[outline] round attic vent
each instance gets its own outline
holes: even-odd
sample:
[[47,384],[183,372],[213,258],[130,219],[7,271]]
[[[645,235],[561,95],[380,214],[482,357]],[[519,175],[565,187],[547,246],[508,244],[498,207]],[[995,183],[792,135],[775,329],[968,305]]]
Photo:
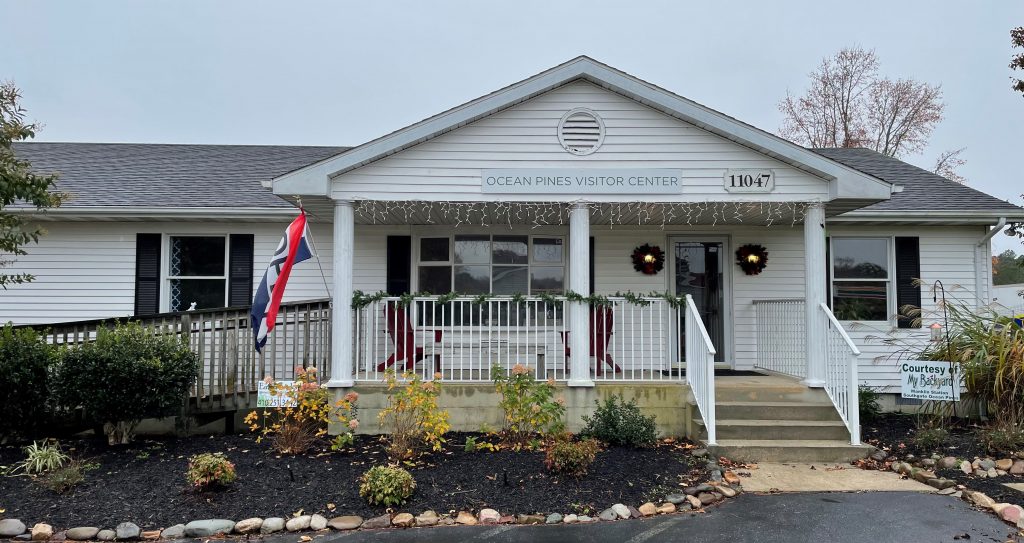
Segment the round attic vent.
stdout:
[[594,112],[585,108],[575,108],[566,113],[559,122],[557,130],[558,140],[565,150],[576,155],[588,155],[595,152],[602,145],[605,134],[605,127],[602,119]]

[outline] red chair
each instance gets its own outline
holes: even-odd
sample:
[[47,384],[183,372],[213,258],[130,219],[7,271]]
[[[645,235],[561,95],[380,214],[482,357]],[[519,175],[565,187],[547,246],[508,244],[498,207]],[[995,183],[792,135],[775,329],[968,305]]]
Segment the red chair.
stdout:
[[[381,372],[399,360],[405,360],[405,370],[412,370],[417,362],[423,360],[426,356],[423,345],[415,345],[413,328],[408,318],[408,311],[404,308],[399,308],[395,302],[388,302],[384,309],[387,331],[395,347],[395,351],[388,359],[377,366],[377,371]],[[441,372],[440,354],[434,354],[434,372]],[[441,343],[442,330],[434,330],[434,343]]]
[[[605,363],[611,367],[614,373],[621,373],[621,369],[614,361],[608,350],[610,339],[613,332],[613,310],[609,305],[602,307],[591,307],[590,323],[591,327],[589,346],[589,354],[597,360],[596,374],[602,376]],[[571,351],[569,343],[569,331],[560,333],[563,341],[567,367]]]

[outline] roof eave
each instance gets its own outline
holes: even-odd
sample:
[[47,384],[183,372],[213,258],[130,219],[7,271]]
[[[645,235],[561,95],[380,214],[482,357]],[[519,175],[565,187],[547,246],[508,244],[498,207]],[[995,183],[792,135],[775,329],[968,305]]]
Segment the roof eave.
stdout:
[[122,207],[106,206],[82,206],[78,207],[65,207],[40,210],[32,207],[18,207],[5,209],[5,211],[22,215],[26,215],[38,220],[89,219],[102,219],[106,220],[147,218],[158,219],[192,219],[203,218],[222,219],[226,218],[239,219],[261,219],[294,216],[297,210],[291,207],[144,207],[126,206]]
[[997,224],[1001,218],[1011,222],[1024,221],[1024,207],[1016,210],[974,210],[952,211],[917,210],[896,210],[882,211],[860,210],[851,211],[827,219],[831,223],[838,223],[842,222],[857,223],[861,222],[892,223],[934,222],[941,221],[951,224]]

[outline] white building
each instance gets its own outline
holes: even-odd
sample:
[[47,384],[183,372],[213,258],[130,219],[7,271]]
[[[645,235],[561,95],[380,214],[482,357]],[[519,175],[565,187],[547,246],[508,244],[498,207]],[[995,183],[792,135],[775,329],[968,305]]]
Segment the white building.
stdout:
[[[807,149],[583,56],[354,148],[40,143],[20,144],[15,149],[42,171],[60,170],[60,187],[74,196],[65,206],[40,216],[49,233],[15,264],[37,280],[0,293],[0,321],[33,324],[139,315],[247,304],[299,200],[307,211],[320,263],[301,263],[288,284],[287,301],[333,296],[331,356],[323,355],[334,387],[379,381],[378,366],[396,354],[429,378],[437,368],[448,381],[487,381],[491,365],[525,364],[542,377],[584,389],[627,382],[682,385],[684,367],[705,425],[715,425],[710,369],[767,370],[794,377],[808,387],[827,389],[846,427],[857,430],[848,409],[851,386],[847,362],[854,359],[860,384],[898,388],[897,343],[926,342],[936,306],[931,285],[940,280],[948,296],[972,305],[988,302],[991,290],[990,238],[1009,222],[1024,220],[1024,209],[892,158],[864,149]],[[922,325],[898,316],[900,306],[922,307]],[[290,367],[296,344],[273,347]],[[395,298],[358,298],[353,310],[353,292],[385,292]],[[611,297],[607,304],[577,301],[592,294]],[[400,301],[398,295],[424,292],[434,295]],[[639,301],[633,296],[668,292]],[[462,296],[436,301],[451,291]]]

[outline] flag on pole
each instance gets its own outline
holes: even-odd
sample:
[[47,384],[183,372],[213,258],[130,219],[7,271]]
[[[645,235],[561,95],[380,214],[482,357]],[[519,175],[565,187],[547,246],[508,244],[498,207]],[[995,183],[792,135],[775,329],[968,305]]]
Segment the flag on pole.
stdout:
[[255,294],[251,310],[251,324],[253,331],[256,351],[261,352],[271,331],[274,327],[279,306],[293,265],[311,258],[312,252],[307,241],[306,215],[302,210],[300,214],[286,229],[284,236],[276,250]]

